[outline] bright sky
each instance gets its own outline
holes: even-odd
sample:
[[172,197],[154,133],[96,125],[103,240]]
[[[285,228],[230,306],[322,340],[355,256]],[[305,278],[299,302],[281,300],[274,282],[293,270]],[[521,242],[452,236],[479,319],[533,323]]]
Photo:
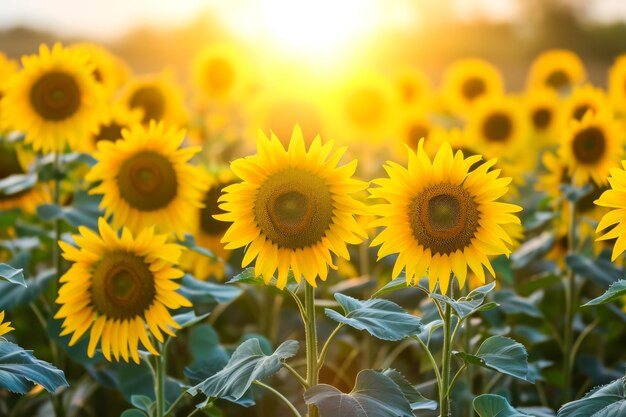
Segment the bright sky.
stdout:
[[[384,19],[391,20],[383,23],[396,25],[407,19],[407,10],[412,1],[423,1],[429,4],[430,0],[208,0],[0,0],[0,28],[8,28],[18,25],[26,25],[67,35],[94,37],[101,40],[121,35],[138,23],[156,23],[172,25],[182,24],[207,9],[216,11],[230,26],[236,26],[236,30],[254,31],[259,29],[259,17],[267,23],[282,17],[276,11],[278,5],[290,12],[302,11],[305,16],[320,10],[318,5],[328,3],[331,10],[339,10],[348,13],[351,9],[359,9],[366,21],[379,20],[381,13],[376,7],[384,7]],[[515,13],[516,0],[450,0],[458,15],[467,18],[477,15],[489,15],[496,19],[510,19]],[[595,0],[590,5],[589,15],[598,20],[626,20],[626,1],[616,0]],[[334,17],[341,20],[345,15],[338,13]],[[342,24],[338,21],[332,23]]]

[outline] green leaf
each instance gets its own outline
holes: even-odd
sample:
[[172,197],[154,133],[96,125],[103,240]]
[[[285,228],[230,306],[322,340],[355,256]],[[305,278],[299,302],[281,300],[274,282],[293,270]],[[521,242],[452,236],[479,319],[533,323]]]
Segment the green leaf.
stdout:
[[500,305],[502,310],[507,314],[523,314],[531,317],[542,318],[543,316],[542,312],[535,305],[540,299],[543,293],[539,292],[534,293],[531,297],[525,298],[518,295],[512,290],[500,290],[494,294],[494,300]]
[[235,299],[241,295],[243,291],[241,289],[234,286],[214,283],[205,281],[201,281],[189,274],[185,274],[181,281],[181,287],[178,292],[194,304],[207,303],[226,303]]
[[49,392],[54,393],[58,388],[69,385],[66,380],[63,371],[56,368],[52,365],[33,356],[32,351],[25,350],[19,346],[10,342],[0,342],[0,386],[12,392],[23,394],[27,393],[35,384],[39,384]]
[[197,316],[193,310],[190,311],[183,313],[175,315],[172,317],[176,323],[180,325],[182,329],[190,327],[200,322],[206,318],[211,314],[207,313]]
[[578,254],[571,254],[566,256],[566,264],[575,272],[579,275],[590,279],[603,286],[609,285],[620,279],[623,275],[623,271],[618,270],[613,263],[607,260],[601,259],[597,259],[593,260]]
[[104,213],[99,207],[101,197],[96,195],[89,195],[86,191],[78,190],[74,195],[71,206],[61,207],[54,204],[43,204],[37,207],[37,214],[43,221],[50,221],[62,219],[70,225],[76,228],[80,226],[86,226],[93,230],[98,230],[97,221]]
[[2,194],[9,195],[16,194],[31,188],[36,184],[37,180],[37,175],[34,173],[30,173],[28,174],[17,174],[11,175],[0,180],[0,193]]
[[147,415],[142,411],[138,409],[127,409],[129,410],[125,410],[120,416],[121,417],[147,417]]
[[529,266],[530,264],[543,257],[554,245],[554,237],[551,233],[545,232],[528,240],[521,245],[510,257],[513,269],[522,269]]
[[131,404],[139,409],[144,411],[149,412],[150,408],[154,402],[152,399],[146,396],[142,395],[132,395],[131,398]]
[[382,373],[392,379],[401,390],[405,398],[410,404],[412,410],[437,410],[438,404],[436,401],[427,399],[410,384],[401,373],[394,369],[385,369]]
[[16,285],[6,282],[0,281],[0,310],[9,310],[16,306],[26,304],[38,298],[41,293],[45,290],[50,282],[56,275],[56,271],[53,269],[42,270],[36,277],[25,280],[26,287]]
[[[240,274],[236,275],[226,282],[228,284],[233,284],[238,283],[256,285],[266,285],[262,277],[255,274],[255,267],[250,267],[243,270]],[[286,289],[293,292],[297,291],[299,284],[295,280],[292,271],[289,271],[288,279]],[[276,287],[277,278],[273,276],[268,285],[274,287]]]
[[528,417],[530,416],[515,409],[508,403],[507,399],[501,396],[492,394],[484,394],[477,397],[473,400],[473,407],[480,417]]
[[0,262],[0,278],[1,278],[13,284],[17,284],[27,288],[27,285],[24,278],[23,269],[18,269],[14,268],[9,265]]
[[334,320],[348,325],[359,330],[365,330],[372,335],[380,339],[393,341],[400,340],[406,337],[419,334],[422,330],[421,319],[408,313],[397,304],[385,299],[370,299],[365,301],[361,301],[343,294],[337,293],[335,298],[345,312],[345,316],[331,309],[325,309],[326,315]]
[[370,298],[375,298],[385,294],[393,292],[408,287],[404,273],[401,274],[401,275],[388,283],[374,293]]
[[475,355],[464,352],[455,352],[454,354],[469,365],[476,365],[503,373],[533,383],[535,379],[529,368],[527,352],[523,345],[510,338],[499,336],[492,336],[485,340],[478,349]]
[[318,408],[321,417],[413,417],[411,406],[401,389],[392,378],[380,372],[372,370],[363,370],[357,375],[354,389],[349,393],[343,393],[333,386],[325,384],[317,385],[307,390],[304,395],[306,404],[314,404]]
[[459,298],[458,300],[454,300],[448,296],[437,293],[430,293],[430,297],[451,306],[455,314],[462,319],[466,318],[479,311],[488,293],[494,289],[496,284],[493,282],[477,288],[470,292],[467,296]]
[[567,403],[558,412],[557,417],[626,417],[626,392],[624,379],[620,378],[606,385],[594,389],[587,394],[581,399]]
[[602,295],[584,304],[584,306],[592,306],[605,304],[622,298],[626,295],[626,280],[620,280],[613,283],[606,292]]
[[177,243],[193,251],[203,255],[210,258],[215,261],[219,261],[219,257],[214,254],[213,252],[206,248],[197,245],[195,241],[194,235],[186,233],[183,240],[179,240]]
[[205,407],[212,396],[235,402],[243,396],[255,380],[260,380],[270,377],[281,369],[284,360],[295,355],[299,345],[298,341],[288,340],[283,343],[269,356],[264,354],[257,339],[249,339],[241,344],[235,351],[225,367],[220,371],[199,384],[187,390],[192,396],[202,392],[208,398],[196,407],[200,408]]

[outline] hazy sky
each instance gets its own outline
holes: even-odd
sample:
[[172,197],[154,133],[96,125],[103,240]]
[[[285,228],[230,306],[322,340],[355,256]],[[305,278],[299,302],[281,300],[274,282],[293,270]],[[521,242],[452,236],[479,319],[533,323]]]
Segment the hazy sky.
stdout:
[[[257,7],[260,2],[276,0],[48,0],[0,0],[0,28],[8,28],[19,25],[24,25],[68,35],[93,37],[103,39],[119,36],[138,23],[155,23],[175,25],[185,22],[204,10],[214,10],[226,20],[236,20],[240,18],[241,13],[252,5]],[[514,16],[516,0],[451,0],[459,15],[465,17],[470,17],[476,14],[489,14],[493,17],[506,19]],[[591,3],[588,15],[599,20],[626,20],[626,0],[596,0]],[[384,0],[385,7],[399,1],[430,1],[428,0]],[[313,2],[317,0],[306,0]]]

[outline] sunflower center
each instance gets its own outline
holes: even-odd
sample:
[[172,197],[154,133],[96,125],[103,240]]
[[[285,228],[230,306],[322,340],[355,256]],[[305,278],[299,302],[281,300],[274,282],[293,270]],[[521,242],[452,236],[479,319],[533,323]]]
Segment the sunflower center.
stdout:
[[233,84],[235,76],[232,65],[226,60],[218,58],[214,58],[209,64],[207,70],[208,83],[213,90],[220,91],[228,90]]
[[255,203],[255,215],[258,226],[268,239],[279,247],[292,249],[303,248],[315,245],[326,233],[332,222],[333,201],[331,191],[323,178],[312,172],[299,168],[287,168],[268,177],[259,189]]
[[578,161],[583,164],[593,164],[599,161],[604,155],[606,148],[606,143],[604,133],[598,127],[590,126],[578,132],[575,137],[572,144],[574,155]]
[[156,293],[154,277],[147,264],[142,257],[129,252],[119,251],[113,251],[105,254],[101,261],[96,265],[92,275],[91,292],[93,305],[99,314],[115,319],[129,319],[142,314],[150,307],[154,300]]
[[462,85],[462,92],[463,96],[467,99],[472,100],[485,93],[486,89],[486,85],[483,79],[478,77],[469,77]]
[[229,222],[220,221],[215,219],[213,216],[217,214],[221,214],[226,212],[220,208],[219,209],[218,200],[222,193],[222,189],[234,183],[232,181],[227,183],[221,183],[216,186],[210,188],[205,195],[204,204],[204,208],[201,209],[200,222],[200,226],[203,232],[209,235],[215,235],[222,236],[230,226]]
[[154,86],[145,86],[138,89],[134,92],[129,101],[130,108],[142,108],[144,112],[144,116],[141,123],[147,123],[151,120],[161,120],[165,112],[165,98],[160,89]]
[[119,173],[116,178],[121,197],[132,207],[144,211],[151,211],[160,209],[167,206],[175,197],[177,193],[177,175],[170,161],[164,156],[152,151],[143,151],[130,157],[122,163]]
[[408,138],[409,144],[412,149],[416,149],[419,143],[420,139],[428,137],[429,133],[429,128],[423,124],[419,123],[415,123],[410,126],[408,134]]
[[556,70],[549,74],[546,80],[546,84],[558,90],[568,86],[570,83],[570,79],[568,75],[564,71],[560,70]]
[[348,99],[347,104],[347,110],[349,116],[356,125],[370,125],[375,123],[382,117],[384,109],[384,104],[383,99],[376,91],[368,89],[363,89],[353,93]]
[[412,102],[419,97],[419,89],[414,85],[408,82],[401,84],[401,91],[404,102],[408,103]]
[[487,140],[494,142],[502,142],[507,140],[511,135],[513,128],[512,122],[509,116],[504,113],[496,112],[487,117],[483,125],[483,133]]
[[590,106],[586,104],[582,104],[584,105],[577,106],[574,111],[572,115],[573,118],[577,120],[582,120],[583,117],[587,112],[588,111],[592,109],[591,106]]
[[547,128],[550,124],[552,118],[552,114],[550,110],[546,108],[537,108],[532,114],[532,123],[536,130],[543,130]]
[[37,113],[44,119],[51,121],[61,121],[71,116],[76,113],[80,106],[81,98],[81,93],[80,88],[76,80],[69,74],[59,71],[53,71],[44,74],[34,83],[30,91],[29,99],[32,106]]
[[479,211],[476,203],[468,192],[463,186],[446,183],[440,183],[424,190],[411,200],[409,207],[409,219],[414,238],[427,249],[431,249],[431,253],[449,254],[469,246],[479,226]]
[[122,129],[126,127],[121,125],[114,122],[110,123],[102,126],[101,125],[99,133],[95,137],[95,141],[98,142],[102,140],[109,141],[115,141],[123,136],[121,134]]

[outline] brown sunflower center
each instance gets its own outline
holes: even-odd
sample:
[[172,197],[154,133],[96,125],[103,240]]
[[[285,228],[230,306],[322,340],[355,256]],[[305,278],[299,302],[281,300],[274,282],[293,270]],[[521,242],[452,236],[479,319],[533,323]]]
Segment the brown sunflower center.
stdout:
[[449,254],[469,246],[478,229],[480,216],[476,202],[463,186],[446,183],[440,183],[424,190],[411,200],[408,208],[409,219],[414,238],[425,248],[430,249],[432,253]]
[[205,195],[204,204],[204,208],[201,209],[200,222],[201,231],[209,235],[215,235],[219,236],[223,235],[230,226],[231,223],[217,220],[213,216],[217,214],[221,214],[226,212],[218,206],[218,198],[222,195],[222,189],[234,183],[232,182],[227,183],[220,183],[215,186],[210,188]]
[[417,99],[420,95],[419,88],[415,85],[409,82],[406,82],[401,84],[400,88],[402,96],[404,102],[408,103],[412,102]]
[[581,130],[576,134],[572,143],[572,147],[574,155],[578,162],[584,164],[593,164],[599,161],[603,157],[606,150],[606,140],[603,131],[597,127],[593,126]]
[[31,105],[40,117],[49,121],[60,121],[70,117],[76,113],[80,106],[81,100],[81,91],[78,83],[72,75],[59,71],[52,71],[44,74],[35,81],[30,91],[29,97]]
[[531,116],[533,125],[536,130],[544,130],[549,127],[552,119],[552,112],[547,108],[538,108],[533,111]]
[[409,145],[412,149],[416,149],[419,143],[420,139],[428,137],[429,133],[429,127],[424,124],[420,123],[415,123],[410,126],[408,133],[408,139]]
[[162,91],[157,86],[145,86],[138,89],[134,92],[129,101],[130,108],[143,108],[144,116],[141,123],[146,123],[152,120],[161,120],[164,115],[166,103],[165,102],[165,98]]
[[483,79],[478,77],[471,77],[463,82],[461,89],[464,97],[469,100],[473,100],[478,97],[482,95],[486,92],[486,85]]
[[555,89],[561,89],[569,86],[571,82],[569,77],[567,73],[561,70],[555,70],[549,74],[545,81],[547,85]]
[[123,126],[115,122],[111,122],[111,123],[101,126],[99,133],[95,137],[95,142],[98,142],[102,140],[109,141],[116,141],[122,137],[121,132],[123,128],[128,126]]
[[509,115],[501,112],[495,112],[486,118],[483,124],[483,134],[488,141],[497,142],[503,142],[509,139],[513,130],[513,124]]
[[384,102],[382,97],[376,91],[366,88],[355,92],[351,95],[349,97],[347,101],[347,112],[350,119],[357,125],[370,125],[374,124],[382,118],[384,110]]
[[590,110],[593,110],[591,106],[587,104],[583,104],[578,106],[573,110],[572,117],[577,120],[582,120],[583,116]]
[[92,302],[97,312],[113,319],[130,319],[144,313],[152,304],[156,295],[156,288],[153,274],[142,257],[132,253],[121,251],[107,252],[95,267],[92,275],[91,290]]
[[152,151],[143,151],[132,156],[123,162],[116,178],[121,197],[132,207],[144,211],[153,211],[165,207],[176,197],[178,188],[176,172],[170,161],[164,156]]
[[325,180],[315,173],[299,168],[287,168],[268,177],[259,188],[254,207],[257,224],[270,241],[283,248],[295,249],[308,247],[314,245],[320,241],[332,223],[333,207],[333,200],[331,192]]
[[219,58],[215,58],[208,64],[207,71],[207,81],[212,90],[217,91],[225,91],[232,87],[235,78],[235,74],[232,65],[227,60]]

